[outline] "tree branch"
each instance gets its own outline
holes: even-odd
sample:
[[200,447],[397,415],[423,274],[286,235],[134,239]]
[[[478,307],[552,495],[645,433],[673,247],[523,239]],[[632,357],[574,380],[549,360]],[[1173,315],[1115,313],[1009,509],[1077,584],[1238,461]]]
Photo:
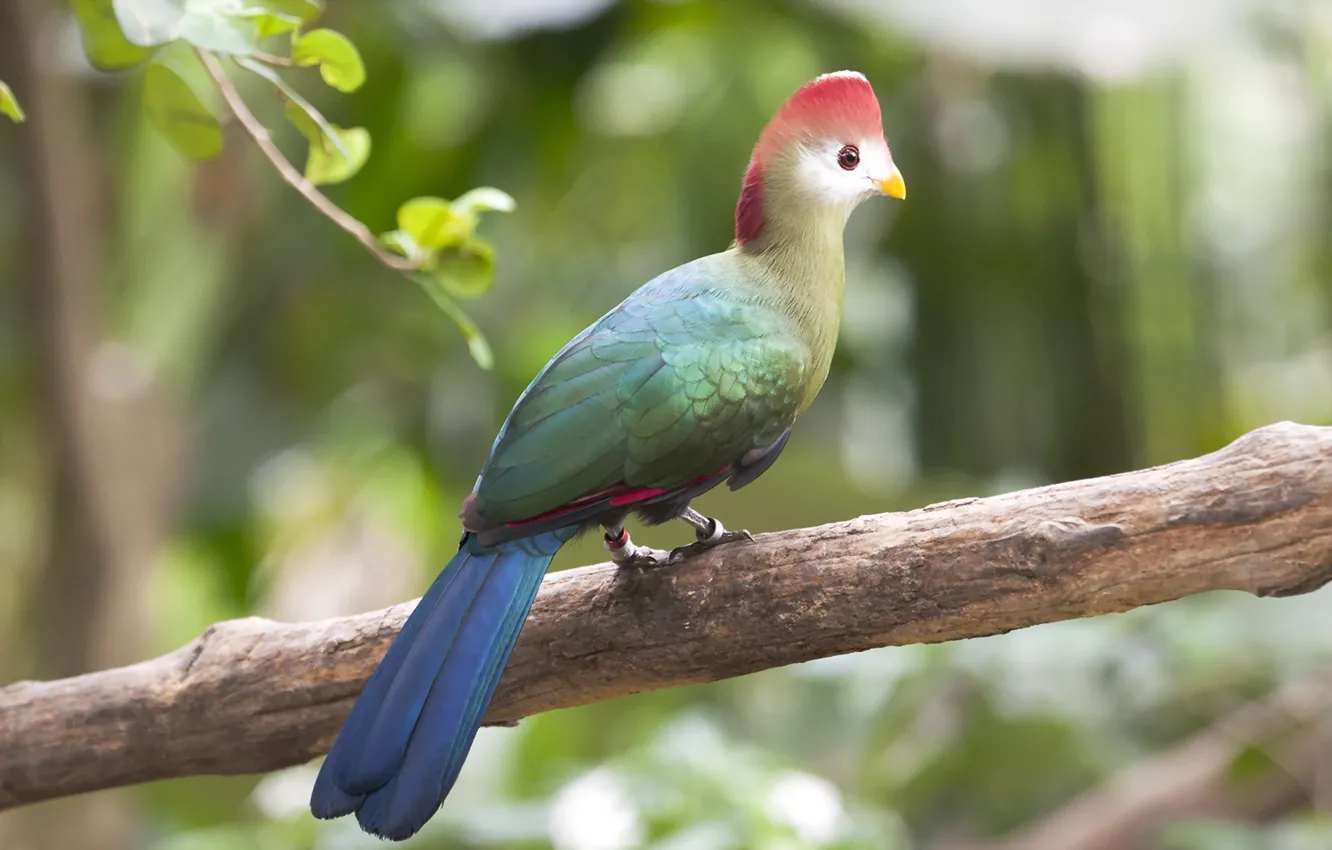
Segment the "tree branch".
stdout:
[[260,51],[254,51],[249,55],[254,59],[263,63],[277,67],[283,67],[290,68],[299,67],[298,63],[289,58]]
[[[1158,468],[761,536],[751,545],[733,545],[659,572],[621,572],[605,563],[547,577],[486,719],[492,723],[665,687],[723,679],[796,662],[877,647],[991,635],[1034,624],[1121,611],[1212,590],[1241,590],[1266,597],[1312,592],[1332,579],[1332,429],[1284,423],[1257,430],[1214,454]],[[19,683],[0,690],[0,808],[101,788],[177,776],[260,772],[302,762],[325,751],[355,698],[413,605],[405,603],[385,610],[318,623],[282,624],[255,618],[218,623],[189,646],[149,662],[60,681]]]
[[[217,58],[207,51],[197,50],[199,57],[221,92],[225,102],[247,133],[272,164],[283,180],[293,187],[322,214],[361,243],[384,265],[391,269],[408,274],[418,270],[416,264],[385,249],[366,225],[344,211],[316,188],[281,152],[274,143],[268,130],[250,110]],[[270,61],[279,57],[266,57],[260,61]]]
[[[1126,767],[1102,785],[1085,792],[1043,818],[997,841],[947,841],[934,850],[1110,850],[1143,846],[1168,824],[1189,818],[1263,819],[1316,797],[1317,773],[1330,753],[1317,722],[1332,703],[1332,674],[1325,672],[1285,684],[1263,698],[1237,708],[1182,743]],[[1242,782],[1231,776],[1235,760],[1248,748],[1258,748],[1273,764],[1259,776]],[[1293,742],[1274,740],[1285,734],[1294,738]]]

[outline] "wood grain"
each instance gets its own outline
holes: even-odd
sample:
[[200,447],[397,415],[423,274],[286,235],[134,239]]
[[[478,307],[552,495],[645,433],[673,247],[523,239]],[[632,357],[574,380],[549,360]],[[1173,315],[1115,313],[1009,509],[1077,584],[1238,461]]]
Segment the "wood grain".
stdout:
[[[1257,430],[1209,456],[1135,472],[760,536],[754,544],[731,546],[660,572],[619,571],[605,563],[547,576],[486,720],[492,723],[665,687],[717,680],[802,661],[878,647],[992,635],[1040,623],[1118,612],[1206,591],[1233,590],[1274,597],[1311,592],[1332,580],[1332,428],[1282,423]],[[131,783],[190,775],[264,772],[305,761],[325,752],[356,696],[414,604],[407,604],[339,620],[293,624],[251,618],[219,623],[178,651],[132,666],[52,682],[22,682],[0,689],[0,808]]]

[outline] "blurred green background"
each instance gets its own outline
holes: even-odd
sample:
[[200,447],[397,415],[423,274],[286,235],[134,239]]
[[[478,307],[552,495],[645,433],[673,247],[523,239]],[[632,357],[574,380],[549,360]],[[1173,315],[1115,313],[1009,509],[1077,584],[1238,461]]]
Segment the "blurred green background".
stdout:
[[[866,204],[849,226],[846,320],[832,377],[781,461],[755,488],[708,496],[701,507],[756,533],[1136,468],[1212,451],[1253,427],[1284,419],[1332,425],[1332,5],[1314,0],[808,0],[330,0],[325,19],[361,47],[370,81],[350,97],[295,78],[337,124],[370,128],[375,148],[363,173],[328,194],[378,233],[407,197],[495,185],[518,199],[517,211],[484,220],[499,257],[495,288],[466,307],[493,342],[496,368],[479,370],[456,329],[417,289],[385,269],[286,186],[240,133],[206,166],[187,165],[140,117],[140,76],[93,72],[61,6],[46,26],[0,33],[0,76],[12,83],[15,38],[41,45],[37,90],[14,89],[25,106],[56,116],[44,166],[18,143],[31,126],[0,123],[0,682],[61,676],[149,657],[183,644],[215,620],[251,614],[308,620],[375,608],[416,596],[451,553],[459,532],[455,514],[511,401],[546,359],[589,321],[661,270],[727,246],[742,167],[766,117],[797,85],[824,71],[857,68],[873,81],[910,200]],[[1332,642],[1325,592],[1280,602],[1217,593],[1147,610],[947,645],[882,650],[538,716],[513,729],[484,729],[449,804],[408,847],[701,850],[738,848],[1295,850],[1332,847],[1332,801],[1315,708],[1253,738],[1223,721],[1236,707],[1323,672]],[[349,822],[315,823],[305,811],[312,766],[264,777],[196,778],[98,794],[0,814],[2,850],[295,850],[381,847]],[[1118,785],[1155,803],[1121,814],[1108,797],[1064,820],[1112,823],[1105,844],[1077,844],[1048,817],[1126,770]],[[557,569],[603,559],[595,539],[562,552]],[[1196,770],[1220,760],[1219,781],[1195,788]],[[680,541],[680,528],[644,534],[655,546]],[[300,140],[284,128],[277,141],[296,158]]]

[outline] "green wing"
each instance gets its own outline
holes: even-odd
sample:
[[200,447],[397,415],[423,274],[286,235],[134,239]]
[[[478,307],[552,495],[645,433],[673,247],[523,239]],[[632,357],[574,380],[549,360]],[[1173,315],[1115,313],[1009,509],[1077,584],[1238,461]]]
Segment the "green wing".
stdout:
[[497,438],[478,485],[475,508],[490,523],[521,521],[565,506],[583,497],[622,485],[637,489],[674,489],[737,461],[747,450],[772,444],[794,421],[807,375],[808,353],[781,317],[725,290],[683,280],[691,266],[684,266],[648,284],[581,334],[556,355],[519,400]]

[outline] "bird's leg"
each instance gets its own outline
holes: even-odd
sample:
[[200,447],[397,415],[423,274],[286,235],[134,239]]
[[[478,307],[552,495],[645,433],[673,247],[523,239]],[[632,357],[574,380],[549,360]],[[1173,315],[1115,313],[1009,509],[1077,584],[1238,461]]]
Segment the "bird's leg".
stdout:
[[678,517],[694,528],[697,539],[695,543],[675,548],[670,554],[670,560],[675,561],[696,555],[720,545],[733,542],[754,540],[752,534],[746,530],[731,531],[726,529],[718,519],[705,516],[690,507],[686,507]]
[[651,568],[665,566],[671,559],[671,553],[634,544],[631,540],[628,531],[621,524],[605,527],[604,542],[612,560],[619,568]]

